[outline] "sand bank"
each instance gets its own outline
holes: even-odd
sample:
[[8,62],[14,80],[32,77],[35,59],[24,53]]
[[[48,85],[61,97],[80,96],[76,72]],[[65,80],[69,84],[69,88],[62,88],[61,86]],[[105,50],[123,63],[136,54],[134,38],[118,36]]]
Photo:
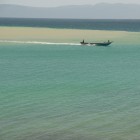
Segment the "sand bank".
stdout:
[[116,31],[112,31],[94,30],[88,30],[70,29],[63,29],[45,28],[40,28],[22,27],[0,27],[0,40],[4,40],[15,41],[13,40],[22,41],[37,41],[56,42],[60,43],[58,42],[64,43],[62,42],[79,43],[82,39],[86,39],[84,40],[90,42],[98,41],[102,41],[111,40],[117,43],[122,44],[126,43],[133,44],[133,43],[140,44],[140,33],[138,32],[134,32]]

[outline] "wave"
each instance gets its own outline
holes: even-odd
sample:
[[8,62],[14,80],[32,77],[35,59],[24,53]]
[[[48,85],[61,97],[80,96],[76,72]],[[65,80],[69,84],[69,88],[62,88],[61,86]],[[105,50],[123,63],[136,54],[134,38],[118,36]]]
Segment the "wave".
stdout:
[[42,44],[46,45],[44,44],[49,45],[80,45],[80,43],[59,43],[47,42],[33,41],[14,41],[4,40],[0,40],[1,43],[14,43],[27,44]]

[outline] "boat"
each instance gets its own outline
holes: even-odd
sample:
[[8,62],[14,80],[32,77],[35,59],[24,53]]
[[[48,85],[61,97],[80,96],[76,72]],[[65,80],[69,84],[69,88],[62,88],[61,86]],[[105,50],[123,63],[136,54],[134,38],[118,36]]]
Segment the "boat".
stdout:
[[90,43],[88,43],[83,40],[81,43],[80,41],[81,45],[88,45]]
[[83,40],[81,43],[80,41],[81,45],[88,45],[101,46],[107,46],[111,44],[113,42],[108,40],[107,42],[98,42],[88,43]]

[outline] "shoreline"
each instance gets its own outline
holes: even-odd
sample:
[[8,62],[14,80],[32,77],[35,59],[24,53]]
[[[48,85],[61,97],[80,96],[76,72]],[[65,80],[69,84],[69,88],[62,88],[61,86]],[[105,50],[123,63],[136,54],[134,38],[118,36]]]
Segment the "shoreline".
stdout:
[[91,42],[95,41],[103,42],[109,40],[113,41],[118,44],[135,44],[133,43],[138,44],[140,43],[140,32],[134,32],[120,31],[102,30],[93,30],[69,29],[52,28],[48,28],[28,27],[14,27],[0,26],[0,40],[15,41],[38,41],[45,42],[64,43],[68,43],[66,42],[73,43],[78,43],[84,39],[86,40],[84,41]]

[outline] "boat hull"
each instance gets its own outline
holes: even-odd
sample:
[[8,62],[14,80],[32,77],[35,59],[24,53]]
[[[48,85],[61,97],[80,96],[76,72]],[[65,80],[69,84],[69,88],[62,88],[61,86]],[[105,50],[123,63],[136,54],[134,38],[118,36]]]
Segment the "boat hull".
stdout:
[[107,42],[105,43],[94,43],[95,46],[108,46],[113,42]]
[[97,43],[86,43],[80,42],[82,46],[83,45],[88,45],[101,46],[108,46],[113,42],[109,42]]

